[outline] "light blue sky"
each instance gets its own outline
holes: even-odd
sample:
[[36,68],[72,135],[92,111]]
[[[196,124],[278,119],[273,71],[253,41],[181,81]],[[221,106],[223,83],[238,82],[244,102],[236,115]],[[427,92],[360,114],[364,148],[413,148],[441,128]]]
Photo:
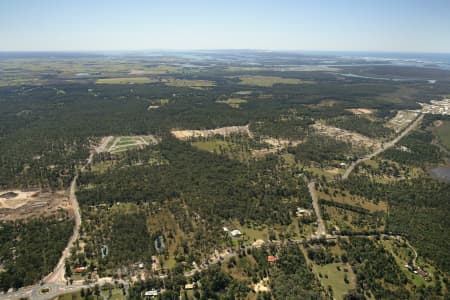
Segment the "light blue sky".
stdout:
[[312,0],[306,1],[296,0],[138,0],[0,0],[0,51],[65,50],[135,50],[158,49],[261,49],[294,50],[393,51],[410,52],[450,52],[450,0]]

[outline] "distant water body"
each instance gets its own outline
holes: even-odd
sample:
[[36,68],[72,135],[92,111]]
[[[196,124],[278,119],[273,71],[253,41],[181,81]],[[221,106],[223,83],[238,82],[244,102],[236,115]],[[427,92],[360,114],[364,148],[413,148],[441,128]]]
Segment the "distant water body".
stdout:
[[341,56],[367,59],[368,60],[382,60],[397,65],[402,65],[417,66],[422,67],[433,66],[441,68],[450,70],[450,53],[407,53],[373,52],[334,52],[333,51],[334,55]]
[[434,177],[436,179],[449,183],[450,183],[450,167],[446,167],[444,166],[442,167],[437,167],[430,170],[429,171],[433,178]]

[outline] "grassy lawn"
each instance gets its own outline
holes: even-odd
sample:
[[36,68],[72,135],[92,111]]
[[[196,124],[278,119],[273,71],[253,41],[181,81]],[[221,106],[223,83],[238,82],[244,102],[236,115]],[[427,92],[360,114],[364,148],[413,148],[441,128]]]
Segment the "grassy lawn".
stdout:
[[81,296],[80,291],[77,292],[64,294],[60,296],[54,298],[54,300],[82,300],[83,298]]
[[157,82],[157,80],[146,77],[120,77],[116,78],[106,78],[98,79],[96,80],[96,84],[132,84],[130,83],[139,84],[152,83]]
[[[313,270],[316,275],[318,275],[320,281],[323,287],[327,290],[330,285],[333,291],[333,295],[334,299],[343,299],[344,295],[348,293],[348,291],[356,287],[356,277],[352,270],[351,266],[341,263],[331,263],[333,264],[322,265],[324,266],[314,265]],[[345,283],[344,279],[346,274],[349,282],[350,283]],[[319,276],[320,273],[323,276]],[[344,271],[347,270],[347,272]]]

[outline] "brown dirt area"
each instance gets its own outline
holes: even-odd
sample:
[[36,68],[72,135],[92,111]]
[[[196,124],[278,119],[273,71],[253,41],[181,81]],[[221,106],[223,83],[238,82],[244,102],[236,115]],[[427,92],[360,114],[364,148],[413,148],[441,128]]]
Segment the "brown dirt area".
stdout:
[[187,140],[191,138],[200,137],[207,137],[217,135],[228,136],[234,133],[238,133],[247,135],[251,137],[251,134],[249,130],[249,126],[248,125],[244,126],[232,126],[219,128],[215,129],[201,130],[172,130],[171,133],[178,139],[183,140]]
[[288,147],[289,146],[296,146],[302,143],[302,141],[300,140],[292,140],[282,139],[270,138],[266,138],[262,141],[271,146],[269,147],[271,148],[252,150],[252,155],[256,157],[262,157],[266,155],[276,153]]
[[68,195],[65,191],[50,192],[37,189],[33,190],[12,190],[0,191],[0,195],[11,192],[15,193],[18,195],[10,199],[0,198],[0,219],[10,221],[19,220],[41,216],[48,216],[56,214],[59,210],[71,210]]
[[376,140],[360,134],[346,130],[331,126],[328,126],[320,123],[316,123],[311,126],[318,132],[318,133],[324,135],[336,138],[336,139],[351,143],[352,145],[367,148],[373,147],[375,149],[381,148],[381,143]]
[[356,108],[352,109],[346,109],[346,110],[351,112],[356,115],[360,115],[373,114],[374,111],[370,109],[362,108]]

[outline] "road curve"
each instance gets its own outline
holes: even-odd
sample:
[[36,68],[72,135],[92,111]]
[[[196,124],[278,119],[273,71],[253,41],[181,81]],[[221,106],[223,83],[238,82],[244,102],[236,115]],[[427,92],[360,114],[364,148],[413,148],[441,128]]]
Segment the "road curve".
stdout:
[[386,143],[384,143],[382,147],[371,153],[357,160],[350,165],[346,170],[342,176],[342,180],[346,180],[351,173],[357,165],[374,157],[378,155],[388,149],[396,145],[401,139],[412,131],[422,120],[424,116],[425,115],[421,114],[400,134],[397,137],[390,141]]
[[[0,300],[24,298],[39,299],[50,299],[56,296],[73,291],[79,290],[84,287],[90,287],[85,285],[67,285],[65,277],[65,261],[70,255],[70,251],[76,241],[78,240],[81,223],[81,214],[78,202],[76,196],[76,191],[78,175],[78,170],[71,182],[69,190],[69,201],[74,213],[74,217],[75,223],[72,235],[69,240],[66,247],[63,251],[58,263],[50,274],[49,274],[42,279],[43,285],[34,285],[20,288],[20,289],[11,293],[0,294]],[[88,165],[92,163],[95,153],[102,152],[113,137],[105,137],[97,147],[92,150],[81,170],[84,170]],[[40,291],[45,288],[49,288],[50,292],[46,294],[41,294]]]

